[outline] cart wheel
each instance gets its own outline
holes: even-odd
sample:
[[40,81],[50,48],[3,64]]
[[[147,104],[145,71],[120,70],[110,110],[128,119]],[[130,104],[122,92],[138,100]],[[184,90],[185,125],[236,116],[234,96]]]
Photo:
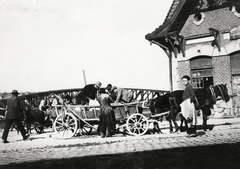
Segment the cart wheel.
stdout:
[[140,136],[146,133],[148,129],[148,125],[149,125],[147,118],[145,116],[141,114],[135,113],[128,117],[128,118],[126,122],[126,126],[127,130],[130,135],[139,136]]
[[77,120],[74,115],[73,115],[69,113],[66,113],[58,115],[54,122],[53,127],[54,131],[56,132],[59,137],[64,138],[71,138],[76,132],[78,127]]
[[83,134],[89,135],[92,131],[92,127],[86,124],[85,123],[82,127],[81,125],[82,133]]

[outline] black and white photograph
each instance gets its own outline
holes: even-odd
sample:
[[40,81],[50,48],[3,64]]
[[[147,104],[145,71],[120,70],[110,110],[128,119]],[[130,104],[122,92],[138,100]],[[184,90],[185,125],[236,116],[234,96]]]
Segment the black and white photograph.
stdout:
[[0,0],[0,57],[1,61],[0,72],[0,134],[2,139],[0,143],[0,169],[6,169],[110,169],[235,169],[240,168],[240,29],[240,0],[153,0],[149,1],[125,0]]

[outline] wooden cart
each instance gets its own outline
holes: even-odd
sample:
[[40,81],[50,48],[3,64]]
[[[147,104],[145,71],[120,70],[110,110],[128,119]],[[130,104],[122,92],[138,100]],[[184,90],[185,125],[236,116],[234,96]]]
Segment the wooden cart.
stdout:
[[[55,110],[58,115],[53,124],[53,128],[57,135],[62,138],[72,138],[79,130],[83,134],[91,134],[92,129],[96,129],[96,125],[98,125],[99,121],[99,111],[100,107],[99,105],[95,106],[70,105],[69,105],[63,102],[62,105],[55,106]],[[153,117],[149,109],[149,108],[144,106],[145,101],[137,101],[133,102],[124,104],[112,104],[113,109],[115,114],[117,124],[115,129],[125,131],[129,134],[135,136],[140,136],[145,134],[148,130],[150,123],[155,122],[159,122],[160,115],[154,115]]]

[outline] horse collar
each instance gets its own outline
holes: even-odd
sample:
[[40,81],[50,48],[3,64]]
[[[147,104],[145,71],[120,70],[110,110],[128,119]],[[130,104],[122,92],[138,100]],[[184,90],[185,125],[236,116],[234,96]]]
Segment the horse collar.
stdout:
[[213,86],[210,86],[209,88],[213,98],[214,102],[216,102],[216,94],[213,88]]
[[223,100],[226,100],[223,93],[222,88],[221,89],[220,85],[216,86],[218,87],[222,96]]

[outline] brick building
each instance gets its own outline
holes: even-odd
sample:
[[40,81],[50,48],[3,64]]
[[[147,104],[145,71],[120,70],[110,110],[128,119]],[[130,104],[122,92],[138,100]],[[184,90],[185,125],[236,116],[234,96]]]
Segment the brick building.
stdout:
[[226,84],[230,95],[237,95],[234,99],[234,104],[238,104],[240,96],[240,0],[173,0],[173,3],[169,11],[163,24],[156,28],[153,32],[146,35],[145,38],[152,43],[157,45],[163,49],[169,58],[170,72],[170,82],[171,90],[183,89],[183,86],[181,82],[181,77],[186,74],[191,77],[194,88],[202,88],[210,86],[208,85]]

